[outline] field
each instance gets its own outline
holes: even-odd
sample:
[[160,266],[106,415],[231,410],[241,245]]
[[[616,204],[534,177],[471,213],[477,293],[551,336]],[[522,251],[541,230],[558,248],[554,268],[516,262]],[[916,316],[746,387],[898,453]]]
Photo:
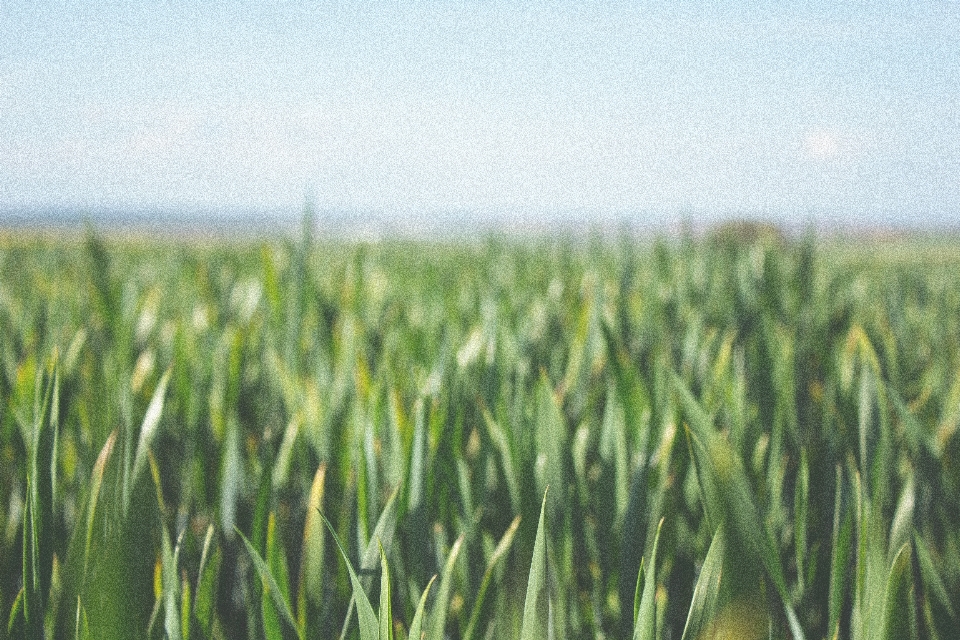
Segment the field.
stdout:
[[224,240],[6,234],[0,245],[0,638],[290,638],[565,639],[956,638],[960,598],[960,240],[785,238],[765,228],[731,227],[699,238],[485,238],[472,243],[406,241],[351,243],[314,238],[306,226],[298,237]]

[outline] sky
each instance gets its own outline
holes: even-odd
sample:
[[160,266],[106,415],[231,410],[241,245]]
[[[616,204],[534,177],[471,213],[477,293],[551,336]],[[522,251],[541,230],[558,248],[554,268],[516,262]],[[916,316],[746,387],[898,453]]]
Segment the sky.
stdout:
[[838,220],[960,223],[960,2],[530,2],[98,2],[0,0],[0,211],[67,208],[176,211],[299,210],[308,194],[319,210],[374,212],[395,216],[457,212],[462,216],[568,213],[579,215],[819,217]]

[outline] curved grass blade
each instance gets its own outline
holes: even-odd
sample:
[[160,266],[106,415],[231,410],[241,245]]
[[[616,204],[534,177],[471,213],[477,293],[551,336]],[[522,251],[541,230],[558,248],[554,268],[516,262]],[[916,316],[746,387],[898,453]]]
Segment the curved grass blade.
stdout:
[[936,597],[937,602],[943,607],[950,617],[956,621],[957,614],[952,603],[945,584],[930,554],[929,550],[918,533],[914,532],[914,540],[922,578],[925,584]]
[[408,633],[408,640],[421,640],[423,636],[423,628],[425,613],[425,608],[429,592],[437,576],[433,575],[427,586],[424,590],[419,601],[415,614]]
[[281,590],[265,560],[260,555],[246,537],[236,528],[236,533],[240,536],[257,571],[262,581],[264,590],[270,596],[277,611],[285,622],[299,635],[299,630],[294,618],[289,604],[284,598]]
[[[386,544],[388,549],[393,538],[396,527],[398,487],[391,495],[380,516],[365,550],[360,563],[360,571],[364,572],[375,568],[375,563],[379,556],[379,544]],[[353,597],[348,607],[348,612],[341,633],[341,638],[345,638],[348,625],[352,615],[353,608],[355,604]],[[370,577],[364,576],[360,583],[364,589],[369,588],[371,581]],[[327,521],[328,529],[330,526],[329,520]]]
[[23,607],[24,593],[24,588],[21,587],[12,606],[7,625],[7,635],[12,638],[25,636]]
[[147,453],[153,441],[159,426],[167,388],[172,370],[168,368],[161,378],[155,390],[144,416],[141,428],[132,470],[124,491],[125,505],[129,504],[132,485],[136,482],[147,460]]
[[[360,629],[361,640],[378,640],[379,632],[379,622],[362,584],[349,560],[348,556],[329,520],[321,514],[342,557],[347,566],[353,590],[351,605],[356,603]],[[352,616],[352,606],[348,611],[348,616],[344,623],[344,630],[340,637],[344,636]]]
[[831,638],[837,638],[839,634],[840,619],[846,592],[846,585],[852,548],[851,543],[853,532],[853,516],[849,509],[845,508],[843,497],[843,481],[842,468],[838,466],[836,472],[836,492],[832,540],[829,594],[828,598],[829,608],[829,617],[828,630]]

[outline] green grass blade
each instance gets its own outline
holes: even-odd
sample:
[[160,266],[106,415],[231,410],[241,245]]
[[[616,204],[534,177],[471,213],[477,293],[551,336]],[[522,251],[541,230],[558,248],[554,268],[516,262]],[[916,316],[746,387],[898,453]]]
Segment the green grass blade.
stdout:
[[216,601],[216,593],[220,569],[223,561],[223,554],[219,545],[214,546],[214,528],[211,523],[208,528],[203,547],[198,573],[196,592],[193,608],[194,616],[199,624],[199,628],[203,637],[207,638],[211,637],[211,631],[214,621]]
[[548,497],[544,496],[538,524],[525,599],[523,616],[519,640],[543,640],[554,637],[550,626],[550,610],[551,606],[549,590],[549,572],[546,546],[545,515]]
[[650,555],[650,561],[644,579],[643,593],[637,608],[633,636],[634,640],[655,640],[656,634],[656,621],[657,617],[656,610],[656,564],[657,552],[663,519],[660,519]]
[[[379,634],[379,622],[362,584],[349,560],[348,556],[339,539],[331,523],[321,514],[342,557],[347,567],[353,589],[352,605],[356,603],[360,629],[361,640],[378,640]],[[343,637],[348,626],[352,612],[352,607],[348,612],[348,618],[344,624],[344,632],[340,635]]]
[[[398,487],[390,496],[378,520],[371,537],[360,560],[360,570],[364,572],[374,570],[378,562],[380,545],[385,544],[387,548],[391,545],[396,528]],[[355,603],[353,597],[348,607],[348,613],[339,637],[344,638],[350,621]],[[369,588],[372,581],[369,577],[365,576],[359,580],[364,589]]]
[[421,640],[424,634],[423,629],[425,614],[426,603],[431,588],[437,577],[435,574],[428,583],[421,596],[412,622],[408,634],[408,640]]
[[325,541],[324,533],[325,529],[320,516],[322,510],[326,475],[326,464],[321,464],[316,471],[311,487],[304,527],[302,552],[298,593],[298,620],[301,633],[306,634],[308,621],[308,610],[320,608],[322,597],[323,569]]
[[169,640],[184,640],[181,631],[179,581],[176,557],[171,545],[170,537],[167,528],[163,526],[162,537],[162,594],[164,605],[164,629]]
[[25,589],[21,587],[14,601],[8,618],[7,629],[8,637],[15,638],[25,637],[24,618],[23,605]]
[[75,640],[89,640],[90,636],[89,624],[86,611],[82,604],[79,596],[78,595],[75,619],[75,632],[74,636]]
[[381,544],[378,543],[381,561],[381,572],[380,601],[378,613],[379,621],[379,640],[393,640],[393,635],[392,594],[391,589],[389,568],[386,555]]
[[849,509],[845,508],[843,497],[843,478],[842,469],[838,466],[836,472],[836,484],[834,516],[831,543],[831,554],[830,577],[828,600],[828,631],[832,639],[838,637],[839,632],[840,618],[847,590],[847,580],[852,550],[851,542],[853,533],[853,517]]
[[694,590],[681,640],[694,640],[705,636],[709,624],[716,615],[719,598],[725,549],[725,534],[722,526],[714,535],[700,571]]
[[795,557],[799,587],[803,592],[806,573],[805,569],[808,559],[807,545],[808,535],[809,485],[809,468],[805,449],[801,454],[801,460],[794,493],[794,537]]
[[796,640],[805,640],[804,635],[792,605],[781,563],[764,522],[761,518],[747,477],[740,460],[731,446],[713,427],[709,418],[680,377],[673,373],[673,387],[689,420],[692,431],[703,444],[702,448],[694,448],[694,454],[706,455],[707,464],[702,466],[715,480],[720,499],[723,503],[723,512],[731,534],[744,543],[749,551],[759,557],[780,596],[791,632]]
[[265,560],[259,554],[249,540],[237,528],[236,533],[240,536],[245,546],[257,572],[261,579],[264,591],[269,595],[277,612],[282,616],[283,621],[289,625],[292,630],[299,630],[289,604],[285,599],[281,590]]
[[125,502],[129,502],[131,487],[136,482],[147,461],[147,453],[156,435],[159,426],[168,384],[171,376],[171,369],[167,369],[157,386],[145,413],[141,427],[132,470],[129,480],[130,485],[125,488]]
[[488,561],[469,620],[467,628],[461,640],[471,640],[482,611],[488,589],[493,576],[493,572],[501,558],[506,555],[513,542],[522,517],[517,515],[511,523],[494,550]]
[[911,552],[909,540],[899,548],[890,570],[886,586],[884,611],[883,632],[880,636],[880,640],[905,640],[916,637],[916,626],[913,620],[913,589],[911,567]]
[[447,617],[453,584],[453,569],[460,553],[466,536],[462,534],[455,542],[451,549],[444,566],[438,587],[438,593],[431,612],[431,618],[426,637],[430,640],[443,640],[446,626]]

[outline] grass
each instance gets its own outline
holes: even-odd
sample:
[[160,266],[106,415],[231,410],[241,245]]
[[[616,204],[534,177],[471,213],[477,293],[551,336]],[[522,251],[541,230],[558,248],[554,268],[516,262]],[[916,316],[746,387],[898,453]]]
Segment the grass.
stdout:
[[960,623],[960,471],[960,245],[947,240],[889,243],[871,252],[834,241],[732,233],[666,241],[541,239],[522,243],[495,237],[465,245],[391,241],[358,245],[317,239],[305,232],[299,239],[192,243],[169,240],[2,236],[0,257],[0,638],[452,638],[796,638],[951,638]]

